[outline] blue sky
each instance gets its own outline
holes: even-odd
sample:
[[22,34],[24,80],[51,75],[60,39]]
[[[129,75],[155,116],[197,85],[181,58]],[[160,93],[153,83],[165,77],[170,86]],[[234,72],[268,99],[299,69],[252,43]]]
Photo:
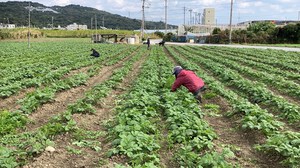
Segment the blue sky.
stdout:
[[[233,11],[233,23],[235,23],[252,20],[260,20],[264,19],[273,20],[298,20],[300,9],[300,0],[234,0]],[[230,12],[230,0],[168,0],[168,17],[168,23],[178,25],[184,23],[184,7],[186,7],[186,23],[190,22],[190,13],[189,11],[191,8],[193,17],[197,13],[202,13],[204,8],[210,7],[215,8],[216,14],[216,20],[218,24],[229,24]],[[133,18],[141,19],[142,15],[142,0],[33,0],[33,2],[37,2],[48,6],[52,6],[56,5],[63,6],[70,4],[75,4],[83,6],[91,7],[106,11],[111,13]],[[165,0],[146,0],[145,19],[149,21],[165,21]],[[5,2],[8,0],[0,0],[0,2]]]

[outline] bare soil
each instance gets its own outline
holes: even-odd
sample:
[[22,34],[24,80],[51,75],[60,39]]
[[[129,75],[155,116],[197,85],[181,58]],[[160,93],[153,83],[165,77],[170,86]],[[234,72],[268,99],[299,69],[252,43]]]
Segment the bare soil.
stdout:
[[14,111],[18,109],[19,107],[18,103],[17,105],[17,100],[19,100],[25,97],[26,95],[27,94],[34,91],[36,89],[34,88],[27,88],[22,90],[17,94],[10,96],[9,97],[4,99],[0,99],[0,111],[6,110],[10,111]]

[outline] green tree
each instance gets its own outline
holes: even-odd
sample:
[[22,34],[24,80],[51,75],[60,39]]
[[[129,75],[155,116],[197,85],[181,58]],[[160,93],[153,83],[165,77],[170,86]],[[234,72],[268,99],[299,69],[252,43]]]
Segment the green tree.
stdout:
[[269,33],[272,33],[275,29],[276,25],[271,22],[260,22],[252,24],[246,29],[249,31],[253,31],[251,32],[257,33],[261,31],[265,31]]
[[276,42],[285,43],[300,43],[300,23],[296,24],[289,24],[283,27],[280,27],[276,28],[275,34],[274,32],[276,38]]
[[170,32],[168,33],[164,36],[164,41],[171,41],[176,38],[174,34]]
[[159,31],[154,32],[155,35],[161,38],[165,37],[164,36],[164,33]]
[[221,29],[217,27],[215,28],[214,28],[212,33],[213,35],[221,33]]
[[246,30],[255,34],[251,34],[252,37],[250,37],[254,43],[268,43],[272,42],[275,36],[276,29],[276,25],[274,23],[270,22],[260,22],[252,24]]

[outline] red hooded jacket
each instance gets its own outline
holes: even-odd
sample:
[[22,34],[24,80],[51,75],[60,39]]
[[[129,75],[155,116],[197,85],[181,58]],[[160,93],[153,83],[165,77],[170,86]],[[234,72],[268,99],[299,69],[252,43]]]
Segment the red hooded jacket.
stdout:
[[181,70],[179,74],[178,74],[176,79],[173,85],[172,86],[171,90],[174,91],[182,85],[186,87],[189,91],[193,93],[195,92],[199,89],[204,86],[204,81],[200,78],[192,71],[182,69],[184,70]]

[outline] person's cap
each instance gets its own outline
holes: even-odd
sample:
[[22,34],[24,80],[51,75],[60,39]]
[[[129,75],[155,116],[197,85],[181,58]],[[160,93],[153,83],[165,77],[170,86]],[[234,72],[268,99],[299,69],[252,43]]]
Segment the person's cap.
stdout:
[[175,66],[173,70],[173,74],[174,74],[178,71],[184,69],[180,66]]

